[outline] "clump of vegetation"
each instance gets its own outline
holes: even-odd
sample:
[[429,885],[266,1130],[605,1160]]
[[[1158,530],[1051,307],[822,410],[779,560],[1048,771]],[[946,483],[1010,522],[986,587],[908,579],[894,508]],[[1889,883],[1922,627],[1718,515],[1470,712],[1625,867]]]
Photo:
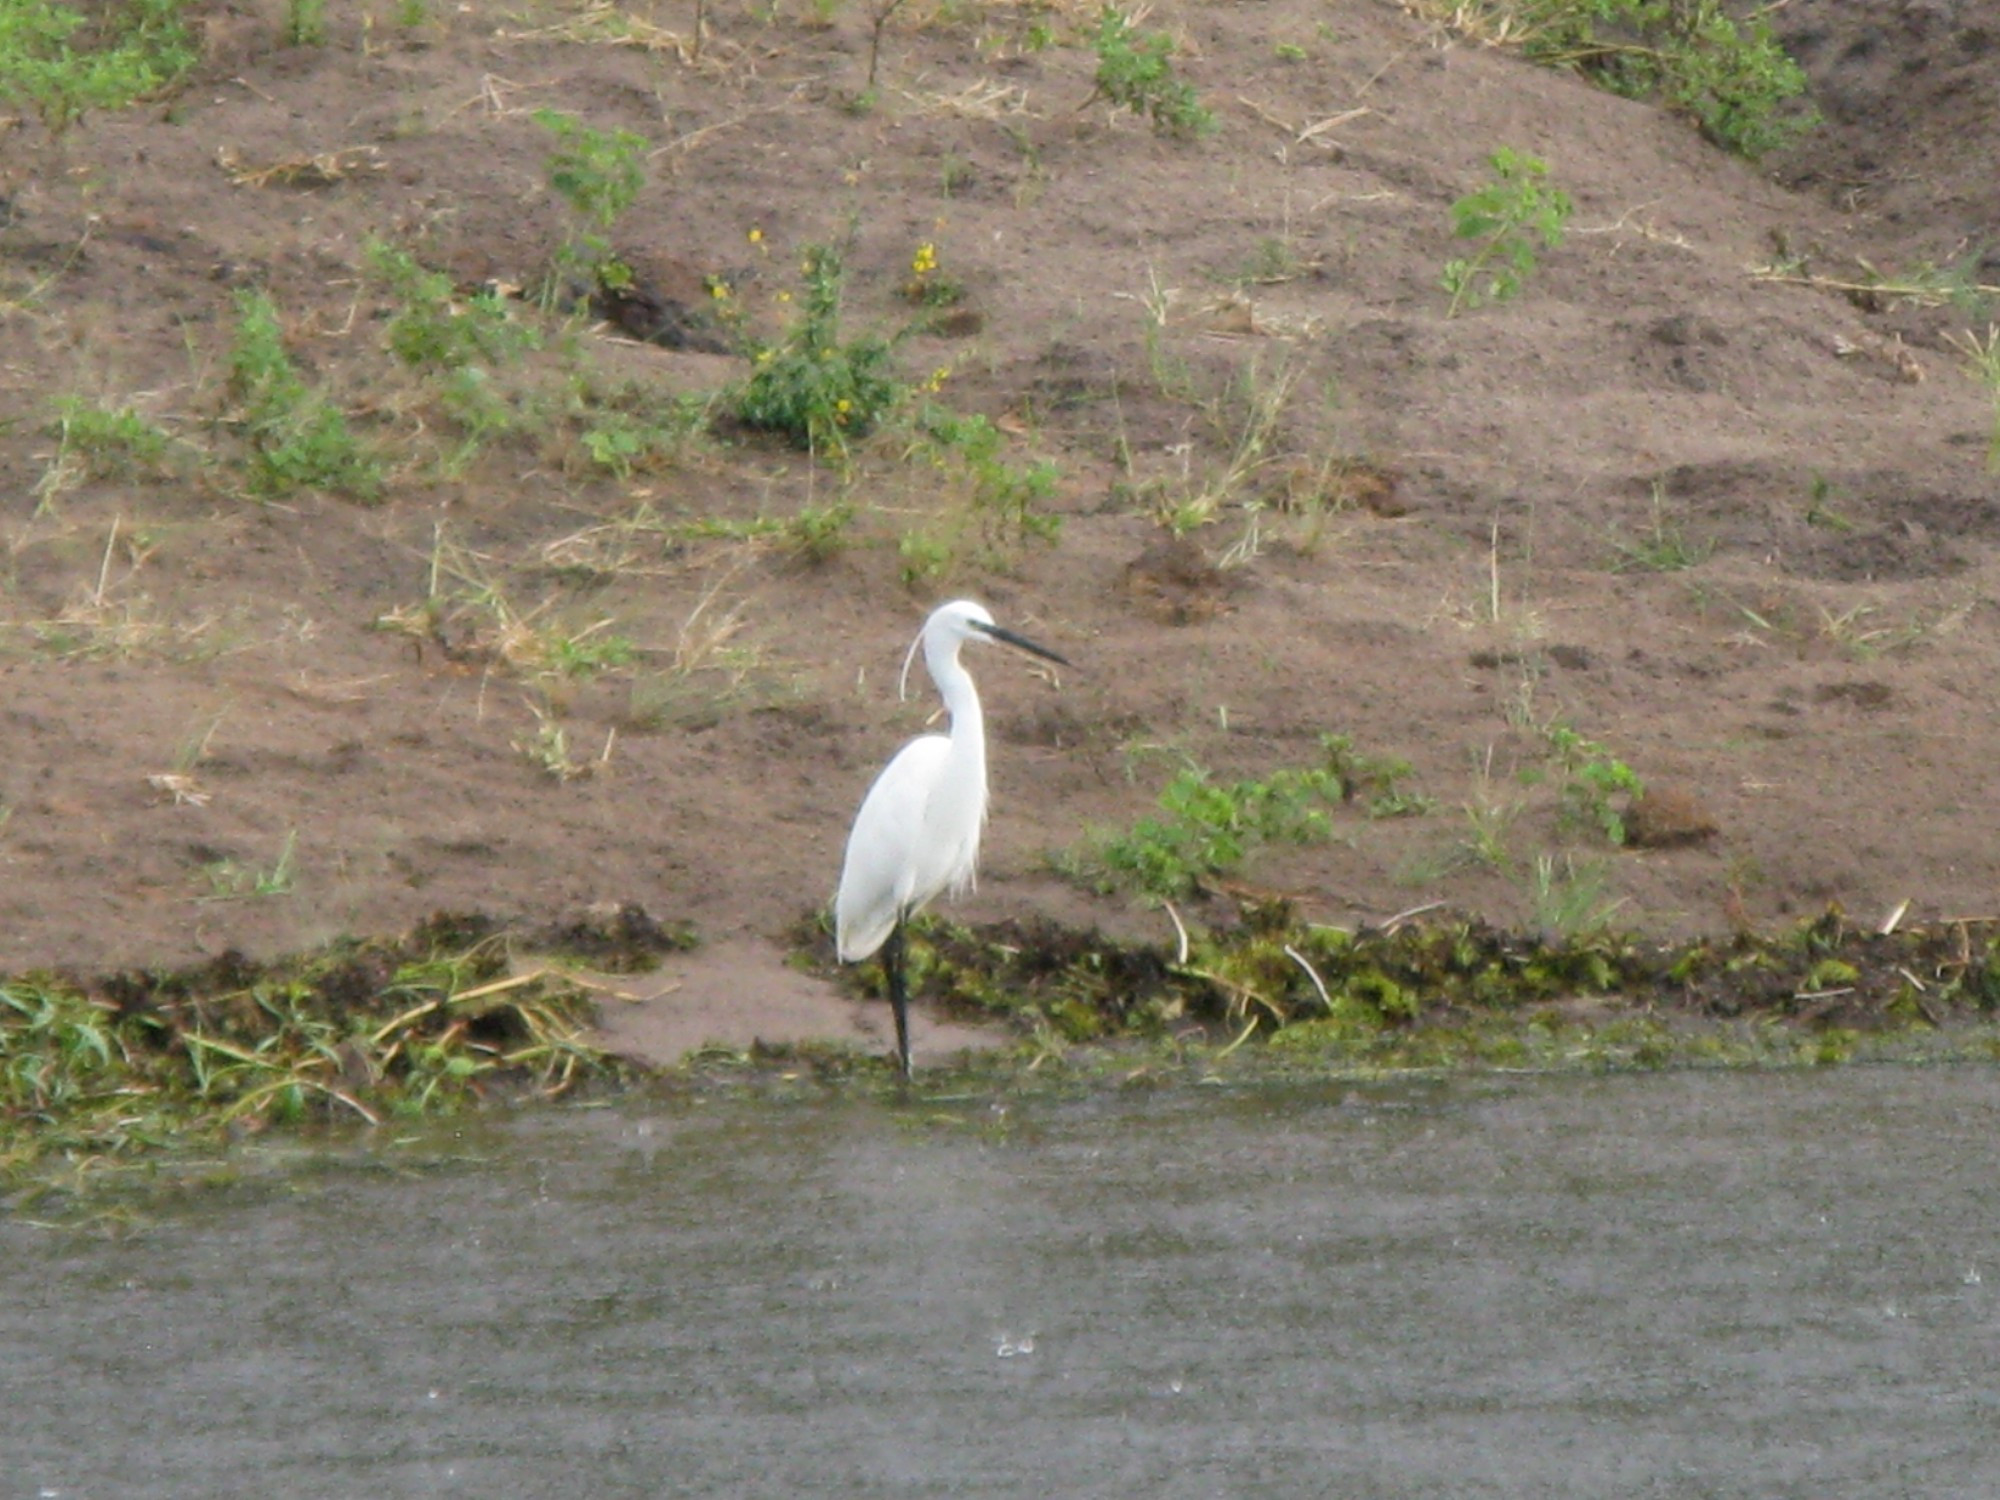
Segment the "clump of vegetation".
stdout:
[[674,526],[670,534],[679,539],[773,544],[806,564],[818,564],[829,560],[847,548],[857,511],[851,501],[843,499],[825,503],[805,503],[789,517],[759,516],[745,520],[716,517],[699,518]]
[[672,465],[707,428],[714,396],[703,393],[663,394],[638,384],[620,384],[607,388],[580,374],[570,382],[569,415],[575,426],[576,442],[590,465],[624,480],[639,472],[658,472]]
[[1404,785],[1415,769],[1408,761],[1399,757],[1368,754],[1359,750],[1347,734],[1321,735],[1325,767],[1339,780],[1346,800],[1363,800],[1370,818],[1396,818],[1428,815],[1435,807],[1435,800]]
[[645,183],[644,154],[650,143],[642,136],[626,130],[599,132],[568,113],[546,108],[535,111],[532,118],[556,137],[557,147],[547,162],[548,181],[582,222],[563,254],[564,263],[604,289],[629,286],[632,272],[614,253],[609,237],[616,223],[633,205]]
[[961,470],[972,487],[972,507],[1018,541],[1035,536],[1052,543],[1062,531],[1062,518],[1037,508],[1054,493],[1059,469],[1047,460],[1017,468],[999,455],[1004,441],[999,428],[978,414],[963,415],[928,401],[917,420],[933,465]]
[[295,887],[297,871],[296,851],[297,835],[294,829],[288,831],[274,863],[267,868],[250,865],[231,859],[218,860],[205,865],[202,872],[209,886],[208,892],[202,899],[209,901],[226,901],[270,898],[290,895]]
[[437,402],[464,438],[446,467],[461,465],[484,442],[514,427],[517,416],[495,380],[496,373],[540,345],[539,331],[516,318],[507,300],[494,291],[459,298],[448,275],[424,267],[408,251],[378,239],[365,248],[369,272],[398,303],[385,326],[385,343],[402,364],[437,380]]
[[1074,862],[1074,869],[1099,871],[1097,882],[1104,890],[1128,887],[1154,898],[1183,898],[1206,881],[1234,873],[1258,847],[1274,843],[1310,843],[1328,838],[1333,830],[1327,809],[1349,795],[1330,754],[1327,765],[1280,769],[1263,778],[1219,783],[1200,765],[1187,765],[1168,782],[1157,798],[1161,816],[1142,818],[1127,832],[1096,836],[1086,857]]
[[447,659],[509,675],[546,688],[633,667],[640,648],[615,630],[612,617],[600,617],[582,622],[566,617],[552,596],[526,608],[518,606],[501,580],[489,572],[481,557],[438,526],[429,561],[427,592],[421,601],[392,609],[374,619],[374,628],[434,645]]
[[[1869,1032],[1884,1036],[1887,1052],[1928,1046],[1989,1058],[1997,1044],[1990,1023],[2000,1009],[2000,938],[1965,941],[1958,926],[1882,934],[1851,929],[1836,910],[1778,935],[1668,944],[1635,939],[1609,928],[1611,909],[1592,873],[1550,864],[1547,922],[1539,933],[1521,935],[1457,917],[1354,930],[1300,921],[1283,900],[1244,904],[1238,924],[1212,932],[1193,931],[1164,948],[1014,922],[975,932],[930,917],[912,925],[909,961],[913,990],[931,1000],[1004,1016],[1036,1035],[1038,1062],[1073,1042],[1120,1035],[1174,1037],[1177,1048],[1201,1026],[1228,1027],[1234,1043],[1194,1049],[1185,1059],[1205,1073],[1255,1031],[1274,1033],[1263,1067],[1293,1061],[1316,1068],[1659,1067],[1678,1063],[1826,1065],[1870,1053]],[[1582,1015],[1572,1002],[1588,994],[1605,1000]]]
[[264,495],[285,496],[303,489],[323,489],[372,500],[382,488],[382,467],[355,439],[340,408],[307,387],[286,350],[275,303],[263,291],[243,291],[236,298],[238,326],[230,357],[230,391],[240,405],[238,424],[251,447],[253,488]]
[[538,333],[514,318],[507,302],[497,292],[480,292],[462,300],[456,295],[450,276],[426,268],[408,251],[378,239],[366,246],[367,267],[400,304],[386,325],[385,338],[392,353],[406,365],[425,370],[454,371],[476,364],[500,365],[540,345]]
[[1572,204],[1564,192],[1545,186],[1548,169],[1543,161],[1503,147],[1488,157],[1495,177],[1481,188],[1456,200],[1452,205],[1453,233],[1458,238],[1479,242],[1471,255],[1446,262],[1441,283],[1451,295],[1448,316],[1461,309],[1514,298],[1538,263],[1535,241],[1551,251],[1561,244]]
[[1791,143],[1818,122],[1818,113],[1797,103],[1808,87],[1804,72],[1777,41],[1761,8],[1738,20],[1717,0],[1454,0],[1431,0],[1429,11],[1452,29],[1518,49],[1543,65],[1573,69],[1610,91],[1632,98],[1659,98],[1690,116],[1714,143],[1752,160]]
[[753,372],[732,397],[733,414],[744,426],[779,433],[800,447],[837,458],[846,456],[852,441],[868,435],[901,400],[904,389],[894,376],[891,342],[871,335],[842,341],[839,327],[844,273],[839,253],[828,245],[811,245],[803,252],[802,294],[797,314],[784,338],[775,345],[752,345]]
[[[44,974],[0,978],[0,1188],[17,1206],[119,1178],[117,1171],[176,1149],[211,1148],[239,1132],[314,1120],[378,1121],[457,1109],[497,1095],[556,1096],[590,1079],[616,1076],[621,1068],[586,1039],[589,997],[548,970],[513,973],[505,936],[484,919],[441,917],[397,940],[338,942],[325,950],[264,965],[230,955],[188,972],[121,974],[85,988]],[[688,943],[688,938],[628,911],[600,938],[641,959]]]
[[926,457],[942,479],[944,488],[966,494],[966,507],[958,516],[940,515],[929,524],[906,533],[899,543],[905,583],[915,584],[935,580],[950,570],[965,530],[978,525],[994,561],[1005,562],[1009,548],[1033,538],[1053,542],[1060,533],[1061,517],[1039,507],[1052,496],[1059,471],[1055,463],[1044,460],[1019,467],[1002,458],[1004,436],[985,416],[965,415],[928,401],[917,415],[918,438],[912,452]]
[[1617,557],[1611,569],[1615,572],[1641,571],[1672,572],[1690,569],[1705,561],[1713,550],[1713,542],[1690,538],[1680,523],[1668,513],[1664,483],[1655,480],[1652,489],[1649,522],[1645,530],[1634,536],[1613,538],[1613,545]]
[[1600,834],[1611,845],[1624,845],[1626,838],[1624,810],[1644,789],[1643,782],[1630,766],[1613,755],[1604,745],[1585,737],[1569,726],[1557,723],[1547,727],[1544,732],[1553,761],[1564,778],[1561,793],[1562,806],[1567,820]]
[[290,45],[302,47],[319,47],[326,45],[328,34],[325,13],[325,0],[287,0],[285,23],[285,38]]
[[911,259],[911,273],[902,290],[905,300],[934,310],[949,307],[963,300],[966,289],[958,279],[941,271],[935,242],[926,241],[919,244]]
[[158,426],[129,405],[114,407],[91,403],[76,395],[58,398],[49,431],[59,439],[63,455],[75,454],[91,473],[101,476],[122,477],[159,472],[167,467],[174,441]]
[[185,0],[134,0],[79,9],[50,0],[7,0],[0,4],[0,100],[32,107],[52,133],[62,134],[90,109],[117,109],[170,88],[195,64],[198,54],[180,17]]
[[1158,131],[1186,138],[1206,137],[1218,129],[1214,114],[1201,104],[1194,88],[1174,74],[1171,58],[1175,45],[1167,33],[1141,33],[1130,17],[1108,4],[1100,12],[1093,44],[1098,60],[1093,96],[1150,118]]

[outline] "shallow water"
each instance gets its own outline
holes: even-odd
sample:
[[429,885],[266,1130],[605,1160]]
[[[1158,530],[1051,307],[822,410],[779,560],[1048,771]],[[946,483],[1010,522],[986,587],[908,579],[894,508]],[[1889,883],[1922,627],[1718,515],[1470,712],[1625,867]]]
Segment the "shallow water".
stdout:
[[129,1240],[0,1227],[0,1497],[839,1496],[1967,1496],[2000,1493],[2000,1071],[1881,1068],[1802,1074],[1696,1074],[1214,1089],[887,1108],[866,1102],[661,1104],[551,1113],[303,1161],[266,1181],[191,1195]]

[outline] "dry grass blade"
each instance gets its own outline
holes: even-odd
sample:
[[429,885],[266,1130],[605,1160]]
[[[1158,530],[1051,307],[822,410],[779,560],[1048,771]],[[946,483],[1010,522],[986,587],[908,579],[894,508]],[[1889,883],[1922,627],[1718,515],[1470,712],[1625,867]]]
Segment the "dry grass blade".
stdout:
[[979,80],[954,93],[922,93],[897,90],[920,114],[992,121],[1010,116],[1029,114],[1026,90],[1016,85],[1001,84],[990,80]]
[[[569,45],[636,49],[651,54],[670,53],[684,66],[722,70],[742,54],[742,48],[714,36],[697,11],[696,35],[689,37],[663,27],[613,3],[593,3],[560,21],[523,30],[497,30],[494,35],[498,42],[554,42]],[[716,57],[718,47],[727,55]]]
[[378,173],[386,169],[378,150],[372,146],[349,147],[327,152],[287,158],[262,166],[251,165],[233,147],[223,146],[216,153],[217,164],[235,185],[255,187],[280,186],[307,188],[326,186],[341,182],[362,173]]

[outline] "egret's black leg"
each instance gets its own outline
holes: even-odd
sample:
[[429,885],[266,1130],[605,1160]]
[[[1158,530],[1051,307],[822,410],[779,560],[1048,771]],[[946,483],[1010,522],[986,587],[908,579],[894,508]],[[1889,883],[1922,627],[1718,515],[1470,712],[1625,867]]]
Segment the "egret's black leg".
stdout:
[[906,1081],[913,1077],[912,1062],[908,1028],[904,933],[903,925],[899,920],[882,949],[882,963],[895,1022],[898,1056],[902,1073]]

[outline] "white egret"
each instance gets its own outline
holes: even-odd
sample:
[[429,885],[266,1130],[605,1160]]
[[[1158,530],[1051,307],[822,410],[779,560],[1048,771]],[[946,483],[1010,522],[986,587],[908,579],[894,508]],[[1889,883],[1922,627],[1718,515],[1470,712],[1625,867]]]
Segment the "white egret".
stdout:
[[906,1080],[911,1074],[903,932],[906,921],[941,892],[958,893],[973,883],[988,794],[982,710],[974,683],[958,657],[969,640],[995,640],[1066,666],[1062,656],[996,624],[989,612],[977,602],[958,600],[936,608],[904,659],[902,692],[918,645],[950,716],[949,735],[922,735],[904,746],[880,773],[862,802],[849,836],[835,907],[837,951],[841,962],[858,962],[880,951],[895,1023],[899,1062]]

